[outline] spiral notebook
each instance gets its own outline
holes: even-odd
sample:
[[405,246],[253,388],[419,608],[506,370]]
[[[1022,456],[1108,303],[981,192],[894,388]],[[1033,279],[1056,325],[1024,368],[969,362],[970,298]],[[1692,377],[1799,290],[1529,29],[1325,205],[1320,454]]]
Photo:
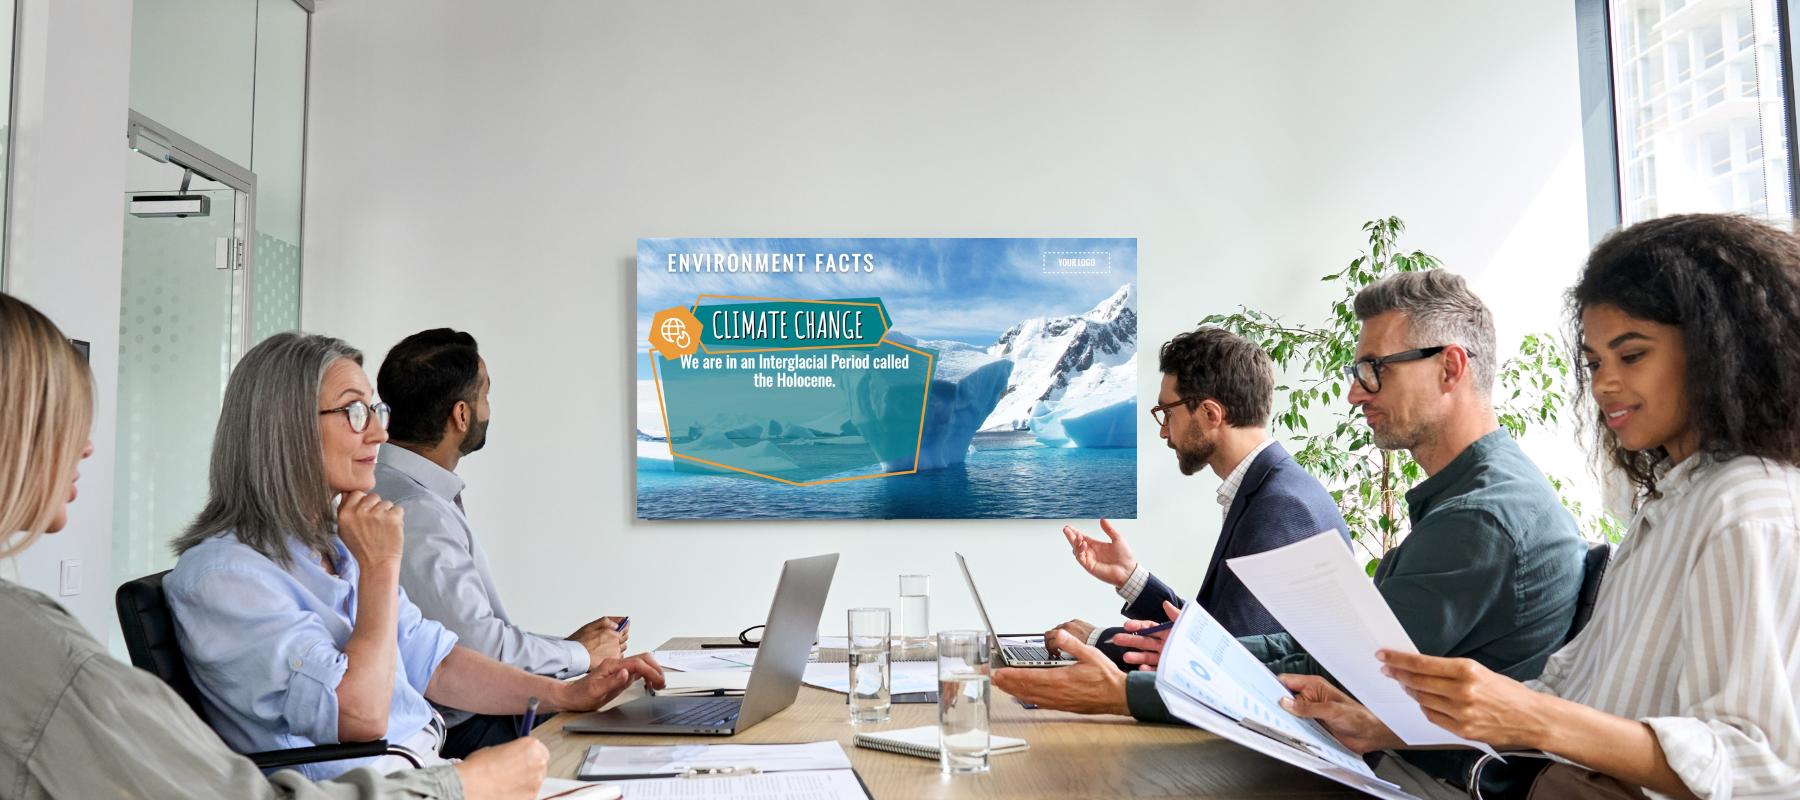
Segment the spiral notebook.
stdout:
[[[939,726],[927,725],[897,730],[856,734],[853,741],[856,746],[892,752],[924,758],[937,759],[940,755]],[[990,735],[990,755],[999,755],[1026,751],[1029,747],[1028,741],[1022,739]]]

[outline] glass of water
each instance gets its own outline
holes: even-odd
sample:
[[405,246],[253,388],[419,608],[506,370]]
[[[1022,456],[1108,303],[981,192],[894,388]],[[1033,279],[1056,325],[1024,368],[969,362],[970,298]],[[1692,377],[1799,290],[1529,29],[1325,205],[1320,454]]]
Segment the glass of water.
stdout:
[[937,658],[940,700],[940,767],[945,774],[988,772],[990,743],[990,672],[989,637],[986,631],[961,630],[938,632],[937,637]]
[[851,723],[881,723],[889,720],[891,704],[890,683],[890,611],[886,608],[853,608],[848,611],[848,639],[847,658],[849,671],[848,700]]
[[904,650],[908,652],[919,651],[928,652],[931,636],[929,621],[929,588],[930,576],[923,574],[905,574],[899,576],[899,632]]

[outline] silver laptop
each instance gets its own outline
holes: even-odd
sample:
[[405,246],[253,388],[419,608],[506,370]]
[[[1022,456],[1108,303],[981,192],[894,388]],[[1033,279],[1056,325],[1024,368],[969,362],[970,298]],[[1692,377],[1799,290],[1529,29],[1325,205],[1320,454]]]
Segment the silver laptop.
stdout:
[[1052,656],[1043,645],[1014,645],[1002,643],[989,617],[963,555],[957,552],[956,557],[978,612],[991,638],[995,651],[1006,666],[1015,667],[1054,667],[1067,666],[1076,662],[1071,658]]
[[566,723],[565,730],[584,733],[676,734],[730,735],[748,728],[790,706],[796,698],[837,563],[837,553],[786,561],[743,697],[679,697],[647,696],[606,711],[583,714]]

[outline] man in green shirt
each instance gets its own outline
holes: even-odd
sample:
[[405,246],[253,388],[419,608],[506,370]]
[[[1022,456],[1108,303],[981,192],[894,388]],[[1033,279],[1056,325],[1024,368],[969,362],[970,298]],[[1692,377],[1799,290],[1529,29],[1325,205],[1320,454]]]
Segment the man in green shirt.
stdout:
[[[1496,671],[1520,680],[1537,677],[1549,655],[1562,644],[1573,619],[1586,549],[1575,524],[1547,480],[1498,424],[1491,401],[1497,354],[1491,313],[1456,274],[1435,270],[1394,275],[1362,289],[1353,306],[1362,326],[1347,401],[1361,407],[1377,447],[1408,451],[1429,477],[1406,493],[1411,533],[1384,557],[1375,576],[1376,586],[1422,654],[1471,658]],[[999,670],[993,680],[999,689],[1042,706],[1089,713],[1127,713],[1147,721],[1175,721],[1154,689],[1154,673],[1107,671],[1090,658],[1079,665],[1055,670]],[[1291,634],[1243,637],[1240,641],[1275,673],[1324,673]],[[1456,751],[1408,751],[1404,758],[1441,778],[1458,780],[1464,754]],[[1061,648],[1081,658],[1081,642]]]

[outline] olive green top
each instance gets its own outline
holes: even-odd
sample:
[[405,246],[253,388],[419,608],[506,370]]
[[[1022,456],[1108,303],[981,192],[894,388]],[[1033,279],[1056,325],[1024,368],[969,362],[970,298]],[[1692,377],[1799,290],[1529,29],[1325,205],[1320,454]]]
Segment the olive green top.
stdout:
[[290,770],[267,776],[248,759],[231,751],[174,691],[154,675],[112,659],[64,608],[40,593],[0,579],[0,675],[6,676],[0,694],[0,797],[30,800],[37,798],[293,798],[301,800],[390,800],[463,797],[461,782],[452,765],[400,772],[384,777],[369,769],[356,769],[328,782],[314,783]]

